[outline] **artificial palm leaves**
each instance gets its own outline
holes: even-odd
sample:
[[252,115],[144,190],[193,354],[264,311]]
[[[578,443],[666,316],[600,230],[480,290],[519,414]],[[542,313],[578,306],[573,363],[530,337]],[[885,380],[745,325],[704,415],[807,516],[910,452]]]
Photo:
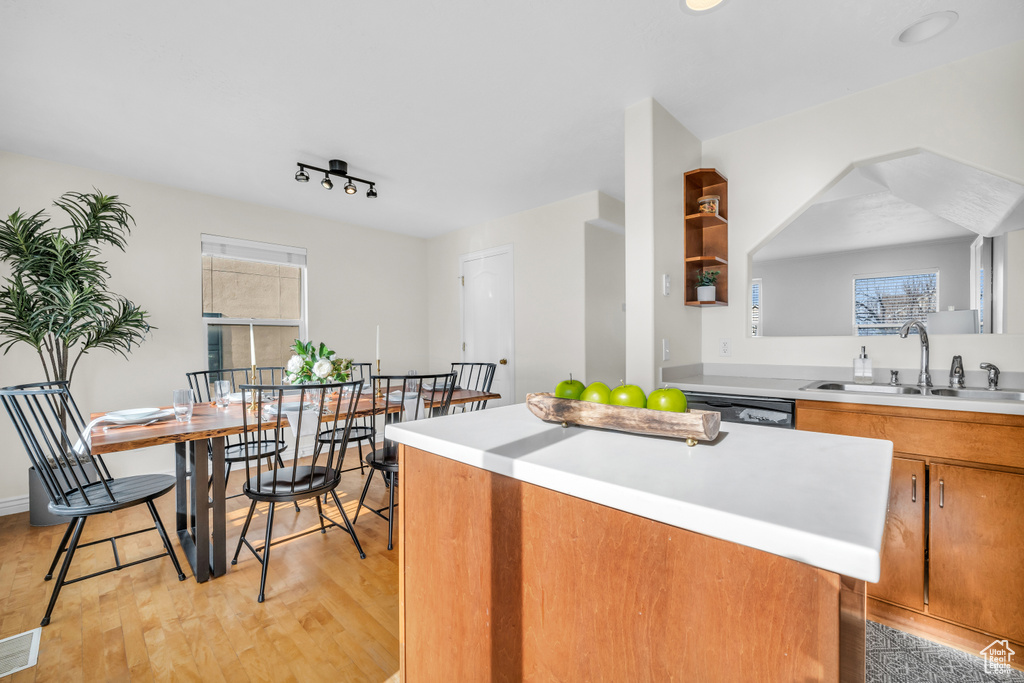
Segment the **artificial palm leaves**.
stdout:
[[98,259],[104,244],[124,250],[133,220],[126,205],[115,196],[69,192],[53,203],[70,217],[70,224],[60,228],[49,226],[50,218],[40,211],[28,217],[18,209],[0,224],[0,259],[11,268],[0,292],[0,346],[6,354],[16,343],[27,343],[37,350],[48,380],[71,380],[81,356],[95,349],[104,349],[125,355],[144,340],[151,327],[147,322],[149,314],[124,297],[107,290],[109,275],[105,262]]

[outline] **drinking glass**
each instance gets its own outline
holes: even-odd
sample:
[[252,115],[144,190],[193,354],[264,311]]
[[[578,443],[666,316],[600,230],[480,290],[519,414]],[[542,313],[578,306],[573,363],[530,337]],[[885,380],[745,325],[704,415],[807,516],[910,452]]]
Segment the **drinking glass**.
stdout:
[[213,393],[217,405],[221,407],[228,407],[230,400],[231,387],[229,381],[225,380],[219,380],[212,383]]
[[180,422],[190,422],[193,410],[193,395],[191,389],[177,389],[173,391],[172,404],[176,419]]

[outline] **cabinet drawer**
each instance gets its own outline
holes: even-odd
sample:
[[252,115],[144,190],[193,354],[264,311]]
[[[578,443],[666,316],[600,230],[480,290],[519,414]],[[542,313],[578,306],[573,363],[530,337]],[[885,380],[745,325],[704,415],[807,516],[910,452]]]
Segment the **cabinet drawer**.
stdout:
[[1024,468],[1024,417],[880,406],[868,406],[807,401],[797,401],[797,429],[809,431],[891,440],[896,452],[1020,468]]

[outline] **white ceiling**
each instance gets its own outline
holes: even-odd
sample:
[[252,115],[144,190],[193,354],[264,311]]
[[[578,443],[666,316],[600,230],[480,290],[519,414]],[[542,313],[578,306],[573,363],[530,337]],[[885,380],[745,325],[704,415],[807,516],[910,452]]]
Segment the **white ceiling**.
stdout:
[[853,168],[815,202],[754,253],[752,259],[759,262],[961,238],[989,237],[1024,227],[1019,217],[1024,200],[1024,186],[962,163],[928,152],[922,151]]
[[[1024,38],[1024,3],[1019,0],[865,0],[838,2],[815,0],[733,0],[703,17],[679,12],[677,0],[522,0],[510,4],[469,0],[332,0],[276,1],[0,0],[0,149],[123,174],[145,180],[407,234],[431,236],[596,189],[623,197],[623,110],[650,95],[704,140]],[[347,160],[354,175],[379,181],[376,201],[293,181],[297,160],[324,167],[331,157]],[[924,13],[953,9],[961,18],[950,32],[913,48],[892,45],[893,35]]]

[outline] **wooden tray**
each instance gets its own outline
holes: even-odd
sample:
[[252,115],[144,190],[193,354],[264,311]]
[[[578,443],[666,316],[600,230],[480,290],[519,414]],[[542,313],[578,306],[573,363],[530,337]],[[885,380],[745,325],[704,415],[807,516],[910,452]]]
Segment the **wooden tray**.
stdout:
[[694,410],[683,413],[679,413],[601,404],[586,401],[558,398],[550,393],[533,393],[527,395],[526,403],[531,412],[544,421],[561,423],[564,427],[575,425],[609,429],[631,433],[685,439],[692,446],[697,441],[710,441],[715,439],[719,433],[721,417],[719,412]]

